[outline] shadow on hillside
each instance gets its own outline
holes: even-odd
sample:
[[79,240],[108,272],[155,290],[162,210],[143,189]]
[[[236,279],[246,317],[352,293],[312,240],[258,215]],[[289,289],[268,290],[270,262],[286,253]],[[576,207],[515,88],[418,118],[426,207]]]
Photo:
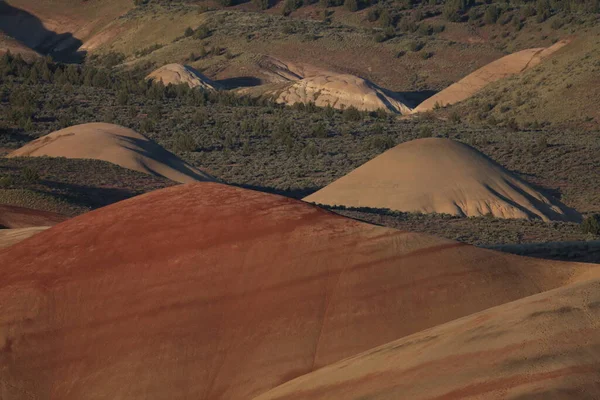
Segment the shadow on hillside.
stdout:
[[87,52],[79,50],[83,42],[76,38],[70,33],[59,34],[53,31],[47,29],[39,18],[28,12],[10,5],[3,0],[0,0],[0,30],[9,36],[21,42],[31,48],[44,55],[48,55],[57,61],[64,62],[82,62]]
[[424,91],[402,92],[400,93],[404,99],[406,99],[409,104],[408,105],[412,108],[416,107],[421,103],[438,93],[438,91],[432,90],[422,90]]
[[290,189],[288,190],[278,189],[271,187],[255,185],[243,184],[239,184],[233,183],[232,186],[236,186],[241,188],[253,190],[267,193],[280,195],[296,199],[301,199],[315,192],[321,188],[312,187],[297,189]]
[[239,77],[225,79],[216,81],[220,85],[227,90],[231,89],[235,89],[245,87],[252,87],[261,85],[263,83],[261,79],[255,77],[247,76]]
[[95,209],[109,205],[139,195],[138,191],[120,188],[112,188],[88,186],[50,180],[43,180],[39,183],[52,190],[35,190],[38,192],[58,199],[72,205],[91,209]]

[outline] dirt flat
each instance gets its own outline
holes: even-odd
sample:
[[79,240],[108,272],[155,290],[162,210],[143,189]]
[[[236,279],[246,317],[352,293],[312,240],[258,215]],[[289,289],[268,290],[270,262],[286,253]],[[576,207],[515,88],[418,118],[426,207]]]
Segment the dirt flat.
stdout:
[[180,64],[168,64],[157,69],[147,76],[145,79],[162,82],[165,86],[171,84],[175,85],[184,84],[188,85],[191,88],[199,87],[208,91],[214,91],[219,88],[217,84],[191,67]]
[[116,125],[104,123],[89,123],[71,127],[51,133],[27,144],[9,154],[8,157],[36,157],[43,156],[101,160],[113,163],[123,167],[157,176],[161,176],[182,183],[207,180],[215,180],[211,176],[193,167],[146,137],[130,129]]
[[281,386],[254,400],[346,399],[376,400],[391,399],[440,400],[469,399],[477,400],[574,399],[600,399],[600,338],[597,333],[600,320],[600,279],[589,281],[554,290],[500,306],[390,343],[324,368]]
[[57,213],[37,210],[21,207],[4,205],[0,205],[0,227],[7,228],[25,228],[41,226],[52,226],[68,219],[68,217]]
[[550,56],[568,44],[570,40],[562,40],[547,48],[536,48],[524,50],[509,55],[499,59],[479,69],[457,82],[421,103],[412,111],[415,113],[429,111],[438,106],[442,107],[460,102],[469,98],[491,83],[507,77],[513,75],[521,73],[538,65],[546,58]]
[[516,218],[577,221],[581,219],[579,214],[563,205],[557,200],[536,190],[527,183],[472,147],[449,139],[430,138],[415,140],[400,144],[304,199],[306,201],[321,204],[354,207],[386,208],[392,210],[410,212],[439,213],[462,216],[482,216],[490,214],[500,218]]
[[595,270],[592,265],[555,262],[508,255],[426,235],[393,230],[348,219],[300,201],[209,182],[175,186],[130,199],[66,221],[0,252],[0,355],[0,379],[3,397],[14,399],[49,398],[72,399],[123,398],[134,399],[166,399],[179,398],[245,400],[316,369],[405,336],[501,304],[589,278]]

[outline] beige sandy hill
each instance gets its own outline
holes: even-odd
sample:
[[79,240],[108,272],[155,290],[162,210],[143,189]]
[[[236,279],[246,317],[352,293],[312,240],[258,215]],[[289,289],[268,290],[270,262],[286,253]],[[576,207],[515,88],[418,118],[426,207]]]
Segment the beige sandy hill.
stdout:
[[50,134],[36,140],[9,154],[9,157],[19,157],[23,156],[32,157],[42,156],[76,158],[83,159],[96,159],[111,162],[126,168],[150,174],[164,177],[182,183],[197,181],[214,180],[211,176],[191,166],[146,137],[132,130],[116,125],[104,123],[90,123],[71,127]]
[[580,220],[580,215],[549,196],[542,194],[489,158],[468,145],[448,139],[428,138],[403,143],[384,153],[303,200],[328,205],[341,205],[349,207],[362,207],[381,208],[409,212],[440,213],[463,216],[481,216],[490,214],[500,218],[539,218],[545,220]]
[[310,65],[287,62],[271,57],[262,57],[257,64],[272,83],[252,88],[245,88],[239,91],[242,94],[247,94],[251,96],[265,96],[273,98],[278,103],[289,105],[312,102],[321,107],[330,106],[339,109],[347,108],[353,106],[360,110],[372,111],[383,109],[393,113],[406,114],[412,112],[406,100],[399,94],[384,89],[369,81],[354,75],[334,72]]
[[360,110],[373,111],[381,109],[400,114],[406,114],[412,112],[401,95],[386,90],[366,80],[353,75],[329,72],[324,74],[302,79],[292,83],[276,94],[276,102],[289,105],[312,102],[321,107],[330,106],[339,109],[348,108],[352,106]]
[[278,387],[254,400],[386,400],[390,399],[441,400],[568,400],[590,400],[600,398],[600,336],[597,331],[600,324],[600,280],[596,279],[522,299],[401,339],[332,365]]
[[553,54],[569,43],[569,40],[562,40],[547,48],[539,48],[529,49],[508,55],[481,68],[452,85],[426,100],[417,106],[413,111],[415,113],[432,110],[437,106],[445,106],[457,103],[467,99],[472,96],[491,83],[507,77],[513,75],[521,73],[538,65],[546,58]]
[[187,84],[190,88],[194,88],[198,87],[210,91],[214,91],[221,88],[219,85],[189,66],[173,63],[175,64],[169,64],[159,68],[147,76],[146,79],[156,81],[160,81],[165,85],[171,84],[176,85],[183,84]]
[[348,219],[293,199],[207,182],[176,186],[137,197],[74,218],[0,252],[0,366],[3,398],[14,399],[46,398],[69,399],[164,399],[247,400],[298,376],[391,341],[484,309],[588,278],[597,266],[523,258],[424,235],[393,230]]
[[50,227],[44,226],[38,227],[21,228],[9,229],[0,229],[0,249],[4,249],[22,241],[28,238],[49,228]]

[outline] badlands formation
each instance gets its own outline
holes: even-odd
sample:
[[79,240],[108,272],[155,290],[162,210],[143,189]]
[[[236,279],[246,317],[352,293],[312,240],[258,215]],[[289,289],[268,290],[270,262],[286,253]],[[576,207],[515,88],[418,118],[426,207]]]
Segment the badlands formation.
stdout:
[[95,159],[110,162],[123,167],[157,176],[161,176],[174,181],[183,183],[208,180],[214,180],[211,176],[191,166],[146,137],[130,129],[107,123],[90,123],[71,127],[49,134],[27,144],[21,148],[9,154],[9,157],[37,157],[41,156],[74,158],[79,159]]
[[600,337],[598,333],[598,321],[600,317],[600,280],[596,271],[595,279],[557,289],[493,308],[395,341],[334,364],[289,382],[255,399],[260,400],[318,400],[341,399],[347,400],[422,399],[450,400],[457,399],[490,400],[518,400],[535,399],[590,400],[600,398]]
[[311,102],[320,107],[330,106],[339,109],[348,108],[352,106],[360,110],[371,111],[382,109],[399,114],[407,114],[412,110],[406,104],[406,100],[399,95],[386,90],[366,80],[353,75],[329,72],[325,74],[299,80],[290,84],[276,94],[276,102],[288,105],[292,105],[296,103],[307,103]]
[[518,74],[530,69],[538,65],[546,58],[550,56],[568,44],[569,40],[562,40],[547,48],[536,48],[524,50],[511,54],[493,62],[479,69],[457,82],[421,103],[412,111],[415,113],[433,110],[437,106],[443,107],[463,101],[471,97],[488,85],[494,82],[512,75]]
[[330,106],[339,109],[354,107],[360,110],[373,111],[381,109],[398,114],[407,114],[411,112],[406,100],[401,95],[382,88],[369,81],[354,75],[328,71],[311,65],[286,62],[272,57],[263,57],[258,64],[262,71],[272,83],[253,88],[242,89],[239,93],[271,97],[279,104],[293,105],[297,103],[307,103],[311,102],[320,107]]
[[165,86],[171,84],[175,85],[184,84],[188,85],[191,88],[196,88],[198,87],[208,91],[213,91],[220,89],[219,85],[189,66],[185,66],[180,64],[169,64],[157,69],[147,76],[146,79],[158,82],[162,82]]
[[460,216],[482,216],[490,214],[500,218],[517,218],[576,221],[580,219],[579,215],[548,195],[542,194],[489,158],[468,145],[448,139],[430,138],[415,140],[400,144],[354,170],[303,200],[313,203],[338,206],[380,208],[408,212],[441,213]]
[[[103,398],[152,399],[178,398],[244,400],[253,398],[289,380],[408,335],[418,334],[389,347],[416,366],[394,383],[403,387],[414,379],[426,380],[426,375],[476,367],[463,360],[502,364],[499,359],[511,360],[511,351],[526,355],[547,343],[508,346],[496,351],[479,347],[505,339],[519,343],[550,315],[545,307],[570,303],[559,295],[549,301],[530,301],[531,312],[541,311],[526,326],[518,327],[520,313],[490,311],[482,317],[471,317],[422,333],[418,332],[498,305],[589,279],[596,271],[593,265],[557,262],[508,255],[426,235],[393,230],[348,219],[296,200],[209,182],[170,187],[112,205],[69,220],[0,252],[0,299],[4,312],[0,314],[0,379],[3,397],[12,399],[49,398],[81,400]],[[554,327],[557,332],[576,332],[578,336],[556,336],[558,348],[586,335],[571,323],[591,324],[582,318]],[[459,385],[468,378],[454,374],[445,380],[420,385],[433,393],[435,387]],[[351,383],[367,389],[385,379],[385,374]],[[466,349],[483,352],[427,362]],[[597,296],[581,290],[580,297],[592,302]],[[348,398],[350,390],[337,396],[320,398]],[[380,363],[379,367],[395,368],[398,364]],[[584,353],[573,353],[581,359],[592,359]],[[348,368],[348,380],[358,372]],[[334,391],[341,387],[331,384],[325,389]],[[368,358],[386,356],[375,351]],[[505,333],[501,326],[518,330]],[[570,355],[561,353],[555,363]],[[435,345],[432,351],[417,351]],[[490,370],[480,369],[479,377]]]

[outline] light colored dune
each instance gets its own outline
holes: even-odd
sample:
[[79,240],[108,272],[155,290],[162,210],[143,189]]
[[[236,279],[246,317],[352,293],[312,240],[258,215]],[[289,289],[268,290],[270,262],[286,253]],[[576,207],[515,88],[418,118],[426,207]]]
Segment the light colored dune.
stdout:
[[130,129],[116,125],[104,123],[88,123],[67,128],[42,137],[9,154],[9,157],[32,157],[43,156],[101,160],[113,163],[123,167],[142,172],[167,178],[182,183],[207,180],[214,180],[211,176],[191,166],[146,137]]
[[600,280],[596,279],[522,299],[401,339],[332,365],[281,386],[254,400],[323,400],[327,399],[348,400],[419,399],[457,400],[462,399],[477,400],[600,399],[600,336],[597,329],[600,324]]
[[324,107],[329,105],[337,109],[348,108],[352,106],[360,110],[373,111],[381,109],[400,114],[406,114],[411,112],[404,99],[398,94],[386,90],[368,81],[353,75],[329,72],[324,74],[302,79],[290,84],[275,95],[276,102],[289,105],[313,102],[316,106]]
[[49,227],[42,226],[40,227],[18,228],[14,229],[0,229],[0,249],[4,249],[22,241],[32,236],[49,228]]
[[0,228],[25,228],[43,226],[52,226],[68,219],[68,217],[56,213],[45,211],[36,210],[28,208],[4,205],[0,205]]
[[539,218],[543,220],[563,220],[576,221],[580,219],[580,215],[549,196],[542,194],[489,158],[468,145],[448,139],[428,138],[403,143],[373,159],[303,200],[328,205],[341,205],[349,207],[363,207],[380,208],[408,212],[441,213],[462,216],[481,216],[490,214],[500,218]]
[[348,219],[296,200],[209,182],[177,186],[146,194],[74,218],[0,252],[0,359],[3,396],[11,399],[48,398],[85,400],[102,398],[153,399],[247,400],[289,380],[393,340],[507,302],[589,278],[597,266],[523,258],[424,235],[393,230]]
[[189,66],[185,66],[180,64],[169,64],[161,67],[154,71],[146,77],[147,80],[160,81],[165,85],[172,84],[174,85],[185,84],[192,88],[198,87],[210,91],[214,91],[220,88],[219,85]]
[[562,40],[547,48],[536,48],[524,50],[511,54],[493,62],[481,68],[421,103],[412,111],[415,113],[433,110],[437,105],[442,107],[460,102],[469,98],[491,83],[507,77],[513,75],[521,73],[538,65],[545,59],[569,43],[569,40]]
[[407,100],[400,94],[386,90],[369,81],[354,75],[334,72],[306,64],[300,64],[288,62],[271,57],[262,57],[257,64],[272,83],[256,87],[242,89],[237,92],[254,96],[266,96],[274,98],[276,102],[288,105],[311,102],[320,107],[331,106],[337,109],[347,108],[353,106],[360,110],[373,111],[381,109],[400,114],[407,114],[411,112],[411,108],[407,104]]

